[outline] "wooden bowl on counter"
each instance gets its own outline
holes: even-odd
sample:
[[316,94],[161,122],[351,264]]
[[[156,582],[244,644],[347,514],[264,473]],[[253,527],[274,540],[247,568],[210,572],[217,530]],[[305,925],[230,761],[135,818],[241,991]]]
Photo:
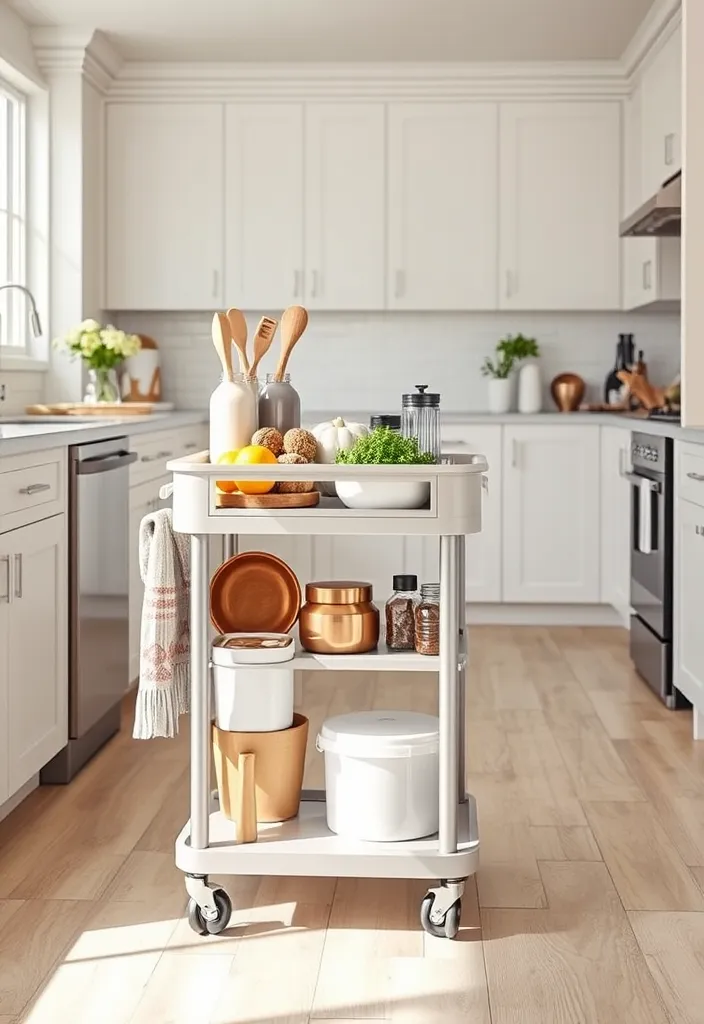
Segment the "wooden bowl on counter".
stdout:
[[573,412],[579,408],[585,393],[585,383],[583,379],[574,373],[562,373],[554,378],[550,387],[552,397],[560,412]]

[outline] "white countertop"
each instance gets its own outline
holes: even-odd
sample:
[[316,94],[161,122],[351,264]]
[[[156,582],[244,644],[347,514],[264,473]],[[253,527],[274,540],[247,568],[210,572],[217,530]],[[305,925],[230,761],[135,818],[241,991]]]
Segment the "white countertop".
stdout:
[[[76,422],[67,417],[65,422],[43,422],[40,416],[30,423],[12,423],[12,416],[0,420],[0,457],[20,453],[158,431],[207,422],[208,410],[190,410],[106,419],[95,422]],[[517,413],[497,414],[482,412],[448,411],[442,410],[442,422],[447,425],[496,424],[560,426],[564,424],[610,426],[704,444],[704,429],[683,428],[677,424],[655,421],[632,415],[579,412],[564,414],[556,412],[546,412],[530,415]],[[337,416],[340,412],[314,411],[304,413],[304,424],[309,427]],[[369,423],[370,412],[352,411],[345,414],[347,420]]]
[[[20,454],[26,452],[73,445],[125,436],[173,429],[193,424],[207,422],[209,413],[205,410],[152,413],[144,416],[127,416],[76,422],[70,416],[61,422],[42,422],[43,417],[39,416],[28,422],[14,423],[11,415],[0,419],[0,456]],[[25,421],[28,417],[19,417]]]

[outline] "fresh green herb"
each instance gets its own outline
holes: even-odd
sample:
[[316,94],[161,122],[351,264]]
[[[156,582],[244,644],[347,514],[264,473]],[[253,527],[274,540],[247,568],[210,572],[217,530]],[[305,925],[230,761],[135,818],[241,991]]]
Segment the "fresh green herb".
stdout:
[[340,464],[431,464],[436,461],[431,453],[420,451],[417,439],[404,437],[387,427],[378,427],[368,435],[358,439],[350,449],[337,451],[336,462]]
[[498,358],[495,362],[487,357],[481,369],[482,375],[504,380],[509,377],[516,363],[531,357],[537,357],[539,353],[539,347],[536,340],[532,338],[526,338],[521,334],[514,336],[509,335],[497,343],[496,348]]

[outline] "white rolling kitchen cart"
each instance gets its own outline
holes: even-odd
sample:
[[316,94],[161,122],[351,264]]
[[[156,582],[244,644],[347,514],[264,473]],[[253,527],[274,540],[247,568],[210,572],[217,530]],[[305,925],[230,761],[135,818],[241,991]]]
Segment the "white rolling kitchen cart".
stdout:
[[[453,456],[453,463],[427,466],[315,465],[315,478],[320,481],[347,480],[390,483],[413,480],[427,482],[428,498],[425,508],[409,510],[350,510],[336,498],[322,498],[319,507],[308,509],[247,510],[221,509],[216,506],[216,480],[311,479],[310,465],[210,465],[204,452],[168,462],[167,469],[173,473],[173,523],[176,531],[191,534],[191,656],[190,819],[176,840],[175,863],[185,874],[191,927],[201,934],[216,934],[227,928],[232,908],[227,891],[209,882],[210,874],[381,877],[438,880],[421,902],[420,921],[428,933],[453,938],[458,931],[465,880],[477,871],[479,843],[475,802],[465,787],[465,705],[467,649],[464,609],[465,535],[481,531],[481,494],[488,467],[482,455]],[[388,651],[382,646],[372,653],[359,655],[318,655],[300,651],[290,665],[297,670],[437,671],[439,679],[439,834],[413,841],[391,843],[353,842],[328,831],[323,792],[304,791],[299,815],[286,823],[259,825],[257,843],[237,844],[235,825],[221,814],[210,784],[211,738],[208,541],[209,535],[396,535],[440,537],[440,645],[438,657]]]

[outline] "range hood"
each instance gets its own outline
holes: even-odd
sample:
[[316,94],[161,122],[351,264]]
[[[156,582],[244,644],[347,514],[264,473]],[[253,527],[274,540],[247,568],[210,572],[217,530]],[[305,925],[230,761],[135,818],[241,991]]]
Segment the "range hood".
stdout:
[[620,237],[679,237],[681,233],[681,172],[678,172],[665,182],[656,194],[620,224]]

